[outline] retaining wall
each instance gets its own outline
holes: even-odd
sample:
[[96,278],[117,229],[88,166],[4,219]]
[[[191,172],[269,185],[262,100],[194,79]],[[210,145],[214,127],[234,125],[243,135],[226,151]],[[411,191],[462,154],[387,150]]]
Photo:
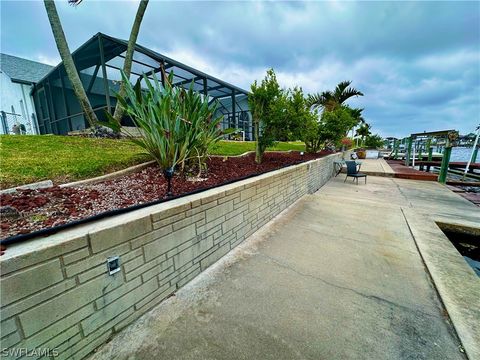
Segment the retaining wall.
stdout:
[[[150,207],[83,225],[49,236],[10,246],[1,258],[1,338],[2,356],[16,358],[14,352],[25,355],[25,348],[40,354],[50,349],[56,359],[82,359],[118,331],[132,322],[192,279],[305,194],[314,192],[326,183],[333,173],[333,161],[339,158],[340,153],[326,157]],[[112,256],[120,256],[121,270],[112,276],[107,273],[106,259]]]

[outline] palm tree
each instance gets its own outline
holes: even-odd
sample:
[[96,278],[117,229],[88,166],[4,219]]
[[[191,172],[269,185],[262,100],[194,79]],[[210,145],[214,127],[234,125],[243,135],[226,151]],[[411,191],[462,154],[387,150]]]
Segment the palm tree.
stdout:
[[68,46],[64,32],[53,0],[44,0],[45,9],[47,13],[57,47],[67,75],[69,79],[75,94],[85,115],[86,119],[90,126],[94,126],[98,123],[98,119],[91,105],[84,89]]
[[[53,0],[44,0],[45,5],[56,43],[68,77],[71,83],[75,93],[90,126],[94,126],[98,123],[98,119],[90,103],[85,91],[69,49],[57,11]],[[123,69],[124,73],[129,77],[131,72],[134,51],[141,23],[148,4],[149,0],[141,0],[139,5],[131,31],[126,52]],[[117,101],[114,114],[114,119],[120,124],[123,114],[123,110]],[[68,0],[69,5],[78,6],[83,0]],[[122,81],[119,93],[125,97],[125,87]]]
[[356,131],[356,136],[361,136],[361,140],[362,146],[364,142],[366,137],[370,135],[371,133],[370,128],[371,130],[371,125],[367,123],[363,123]]
[[362,113],[364,109],[365,108],[351,108],[347,105],[343,105],[348,111],[350,115],[355,121],[355,125],[350,128],[346,133],[346,137],[351,130],[351,135],[353,139],[354,136],[354,131],[356,127],[360,125],[365,124],[365,120],[363,117]]
[[[128,43],[124,62],[123,71],[126,75],[128,79],[131,72],[133,56],[141,23],[149,0],[141,0],[139,5],[131,31]],[[124,111],[120,103],[121,102],[117,102],[114,113],[114,118],[120,125]],[[125,84],[126,83],[122,82],[119,91],[119,95],[123,97],[126,95]]]
[[353,108],[347,107],[348,110],[350,114],[357,122],[357,124],[364,124],[365,122],[365,120],[362,115],[364,108]]
[[364,94],[358,90],[350,86],[352,82],[350,81],[341,81],[336,87],[334,91],[323,91],[325,92],[309,95],[308,100],[308,106],[316,108],[321,107],[327,111],[332,111],[343,104],[345,101],[354,96],[363,96]]

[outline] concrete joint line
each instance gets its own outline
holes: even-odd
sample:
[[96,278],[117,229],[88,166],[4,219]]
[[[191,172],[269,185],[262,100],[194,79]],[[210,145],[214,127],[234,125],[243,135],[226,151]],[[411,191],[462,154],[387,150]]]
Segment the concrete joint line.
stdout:
[[378,296],[369,294],[365,294],[357,290],[332,283],[325,280],[321,278],[311,274],[304,273],[293,268],[289,265],[265,254],[260,252],[259,254],[275,263],[276,265],[291,271],[303,277],[307,277],[316,280],[320,281],[327,285],[338,289],[347,291],[352,292],[360,296],[374,301],[380,303],[387,304],[390,306],[398,308],[414,313],[419,313],[428,317],[441,318],[440,316],[426,312],[420,309],[413,309],[407,306],[402,305]]
[[429,279],[430,283],[435,291],[437,297],[441,304],[442,308],[439,310],[444,310],[447,317],[447,321],[452,324],[455,332],[455,336],[457,340],[461,345],[464,350],[464,346],[458,333],[458,331],[448,312],[447,308],[437,287],[434,281],[431,273],[429,269],[422,253],[417,242],[417,240],[414,235],[405,213],[403,208],[401,206],[401,211],[412,238],[414,242],[423,264],[426,273]]
[[[403,192],[401,188],[395,180],[394,178],[391,178],[391,180],[396,187],[399,192],[404,198],[407,202],[410,208],[413,208],[413,205],[409,200],[405,193]],[[403,209],[402,212],[403,214]]]

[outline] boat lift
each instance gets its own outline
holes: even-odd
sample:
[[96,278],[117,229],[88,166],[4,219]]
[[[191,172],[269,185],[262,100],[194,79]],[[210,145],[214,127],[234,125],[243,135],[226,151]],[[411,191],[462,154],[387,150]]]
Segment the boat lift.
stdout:
[[480,133],[480,124],[479,124],[476,129],[477,132],[473,146],[472,151],[471,157],[469,159],[465,168],[463,177],[462,178],[463,181],[465,181],[465,178],[469,169],[470,165],[475,162],[478,154],[478,148],[477,146],[479,141]]
[[440,171],[438,179],[439,183],[446,183],[448,169],[452,148],[457,145],[459,134],[456,130],[451,129],[449,130],[435,131],[431,132],[415,133],[411,134],[408,138],[408,143],[405,158],[405,166],[415,166],[416,151],[418,148],[418,156],[419,160],[423,159],[422,151],[428,151],[428,161],[432,161],[433,153],[433,145],[436,145],[438,151],[442,152],[442,158]]

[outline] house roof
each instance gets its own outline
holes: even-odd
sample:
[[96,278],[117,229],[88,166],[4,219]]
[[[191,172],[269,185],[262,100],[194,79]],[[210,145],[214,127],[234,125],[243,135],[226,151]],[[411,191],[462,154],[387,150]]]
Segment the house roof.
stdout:
[[49,65],[34,61],[2,53],[0,55],[0,70],[9,76],[13,82],[32,83],[36,83],[42,79],[53,67]]

